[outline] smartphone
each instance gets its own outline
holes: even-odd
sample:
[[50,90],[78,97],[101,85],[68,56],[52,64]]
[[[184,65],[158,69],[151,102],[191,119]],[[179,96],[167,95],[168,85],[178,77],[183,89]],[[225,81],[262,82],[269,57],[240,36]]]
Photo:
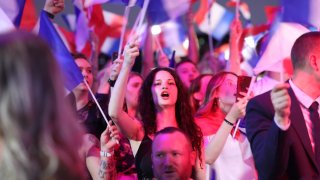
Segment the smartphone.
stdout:
[[118,57],[118,52],[113,52],[112,57],[112,61],[115,61]]
[[239,76],[237,82],[237,92],[236,96],[237,98],[240,97],[240,98],[245,97],[239,93],[242,92],[247,93],[251,82],[252,77],[248,76]]

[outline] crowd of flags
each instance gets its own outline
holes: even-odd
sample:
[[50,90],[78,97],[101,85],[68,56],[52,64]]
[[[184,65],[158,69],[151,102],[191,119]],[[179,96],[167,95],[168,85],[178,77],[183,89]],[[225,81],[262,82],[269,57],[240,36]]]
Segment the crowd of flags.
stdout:
[[[11,0],[9,1],[0,1],[0,33],[19,28],[36,32],[48,42],[56,56],[65,77],[66,88],[70,91],[83,80],[82,76],[71,57],[70,52],[81,52],[89,56],[92,51],[92,34],[98,37],[97,47],[99,51],[107,54],[111,54],[119,49],[120,43],[123,46],[133,32],[138,31],[134,28],[123,28],[126,24],[127,16],[112,13],[104,10],[102,5],[110,3],[116,4],[129,8],[135,6],[144,9],[145,0],[73,0],[74,10],[75,14],[63,14],[63,17],[69,29],[63,28],[49,19],[43,10],[38,17],[32,0]],[[161,31],[156,35],[160,44],[158,48],[168,49],[172,52],[174,51],[179,55],[184,54],[179,51],[187,52],[182,44],[188,39],[186,31],[186,23],[182,17],[185,16],[195,3],[201,3],[195,14],[194,21],[198,31],[205,33],[217,40],[220,41],[228,34],[230,25],[237,11],[231,11],[221,4],[213,0],[150,0],[147,5],[145,15],[141,15],[145,20],[140,20],[140,23],[149,23],[160,27]],[[320,2],[316,0],[280,0],[280,6],[275,8],[266,7],[267,17],[272,17],[266,24],[273,29],[266,28],[262,31],[257,33],[249,33],[253,40],[263,33],[270,31],[273,36],[269,38],[270,44],[266,45],[265,52],[255,68],[255,73],[272,69],[281,71],[281,67],[276,64],[288,56],[294,39],[303,33],[312,30],[319,30],[320,24]],[[237,2],[237,0],[231,0],[227,5],[231,7],[237,7],[242,17],[247,23],[248,26],[253,26],[250,19],[255,15],[250,13],[249,6],[244,2]],[[270,26],[277,19],[276,25]],[[292,32],[290,38],[287,32]],[[124,38],[120,38],[122,33]]]

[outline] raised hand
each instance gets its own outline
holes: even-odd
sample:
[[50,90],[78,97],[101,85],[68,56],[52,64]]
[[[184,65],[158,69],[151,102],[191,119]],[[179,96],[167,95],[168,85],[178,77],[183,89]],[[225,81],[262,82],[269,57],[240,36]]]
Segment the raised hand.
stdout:
[[238,119],[243,118],[245,115],[245,111],[248,101],[248,97],[244,96],[243,98],[238,98],[238,101],[235,103],[234,103],[226,117],[226,119],[230,121],[231,123],[235,123]]
[[230,42],[235,46],[239,46],[239,44],[241,37],[243,31],[241,22],[240,20],[235,18],[232,22],[230,28]]
[[106,128],[106,130],[102,133],[100,138],[101,150],[103,151],[112,153],[114,149],[118,144],[120,137],[119,132],[116,126],[115,125],[111,125],[111,126]]
[[123,59],[119,58],[118,58],[114,61],[113,62],[113,63],[111,67],[110,73],[110,77],[108,77],[112,80],[116,80],[119,74],[123,63]]
[[271,99],[273,106],[275,110],[275,120],[279,125],[284,126],[288,125],[289,123],[290,108],[291,104],[291,100],[287,90],[289,88],[289,84],[285,83],[281,84],[280,84],[274,87],[271,92]]
[[129,42],[126,46],[124,50],[124,65],[126,65],[133,66],[136,57],[139,56],[139,44],[137,38],[136,38],[131,42]]
[[46,0],[44,7],[44,10],[54,15],[56,15],[64,10],[64,0]]

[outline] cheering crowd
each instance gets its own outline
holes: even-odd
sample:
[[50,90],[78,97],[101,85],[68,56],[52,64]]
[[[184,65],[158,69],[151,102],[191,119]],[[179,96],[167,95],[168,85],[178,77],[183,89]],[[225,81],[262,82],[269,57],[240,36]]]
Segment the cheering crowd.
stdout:
[[[237,179],[241,180],[262,179],[320,179],[320,120],[319,116],[320,90],[320,31],[301,33],[293,42],[287,62],[291,66],[284,66],[280,73],[269,70],[250,78],[240,66],[241,60],[241,36],[244,31],[240,20],[236,17],[231,24],[229,41],[230,53],[229,61],[222,63],[209,53],[200,61],[196,41],[191,40],[195,34],[191,31],[190,35],[189,56],[177,59],[167,57],[161,49],[156,57],[148,44],[152,38],[151,34],[147,35],[145,45],[142,50],[139,35],[134,35],[126,42],[121,54],[111,57],[100,54],[100,59],[105,59],[103,65],[97,73],[97,51],[90,58],[80,52],[68,52],[82,79],[72,91],[65,91],[65,72],[57,58],[56,52],[43,37],[33,33],[20,30],[13,30],[0,34],[0,179],[18,180],[57,179],[179,179],[183,180],[194,179]],[[46,0],[44,11],[49,19],[64,10],[64,0]],[[261,58],[267,38],[263,36],[256,47],[257,53]],[[202,69],[204,63],[211,64]],[[243,80],[245,77],[249,79],[246,84]]]

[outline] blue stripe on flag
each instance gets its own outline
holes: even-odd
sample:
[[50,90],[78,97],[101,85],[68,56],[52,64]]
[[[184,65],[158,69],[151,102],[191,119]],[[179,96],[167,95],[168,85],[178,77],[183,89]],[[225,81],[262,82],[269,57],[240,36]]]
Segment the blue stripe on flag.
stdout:
[[39,35],[45,40],[46,40],[49,45],[52,49],[54,54],[55,54],[56,58],[61,69],[65,79],[64,80],[66,88],[70,91],[71,91],[78,85],[83,81],[83,77],[79,69],[70,53],[65,46],[61,38],[56,30],[53,25],[51,21],[48,17],[45,11],[41,11],[40,18],[40,22]]
[[229,32],[230,26],[231,23],[234,18],[235,15],[232,13],[226,10],[222,17],[219,21],[217,25],[212,32],[211,35],[215,38],[220,41],[225,35]]

